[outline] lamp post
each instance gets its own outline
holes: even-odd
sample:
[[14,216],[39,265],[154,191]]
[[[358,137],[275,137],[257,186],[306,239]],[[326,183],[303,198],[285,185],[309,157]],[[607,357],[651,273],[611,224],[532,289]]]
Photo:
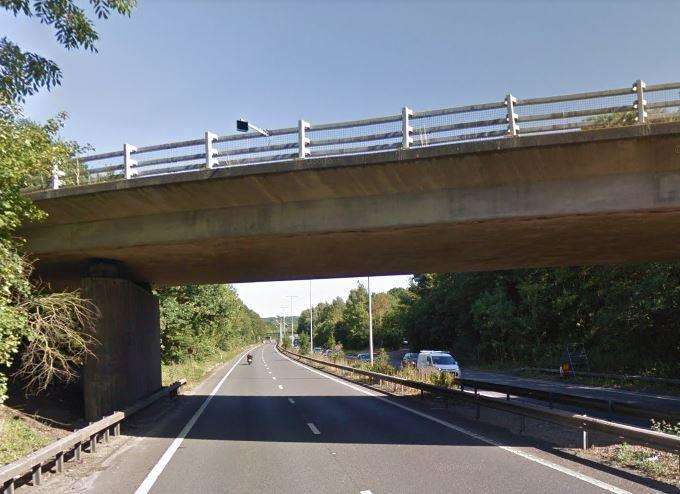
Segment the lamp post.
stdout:
[[369,350],[370,360],[371,366],[374,362],[374,358],[373,355],[374,351],[373,342],[373,329],[372,306],[372,301],[370,283],[370,276],[368,276],[367,279],[368,303],[369,321]]
[[309,280],[309,297],[310,331],[310,352],[312,355],[314,351],[313,328],[313,318],[312,295],[312,280]]
[[295,346],[294,345],[294,339],[293,308],[293,299],[298,297],[296,296],[290,296],[290,295],[286,297],[290,299],[290,311],[291,331],[291,347]]

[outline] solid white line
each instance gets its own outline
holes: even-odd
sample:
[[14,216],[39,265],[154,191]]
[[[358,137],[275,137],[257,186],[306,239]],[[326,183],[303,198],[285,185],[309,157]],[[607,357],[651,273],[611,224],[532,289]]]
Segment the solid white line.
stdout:
[[363,490],[365,491],[360,491],[360,494],[371,494],[373,493],[369,490]]
[[295,402],[293,398],[288,398],[288,400],[291,404],[295,404]]
[[617,494],[631,494],[630,492],[594,478],[523,451],[517,448],[502,445],[494,440],[481,435],[459,426],[454,425],[441,419],[420,411],[390,400],[379,394],[372,393],[365,389],[354,386],[346,382],[328,375],[298,362],[282,354],[275,349],[277,353],[291,362],[312,372],[344,385],[367,395],[372,396],[386,403],[437,423],[443,426],[483,442],[497,447],[528,460],[542,465],[601,488],[602,489]]
[[216,385],[197,411],[193,415],[170,445],[157,463],[149,473],[134,494],[147,494],[153,486],[181,444],[216,393],[246,354],[247,352],[242,353],[230,369]]
[[316,428],[315,424],[310,422],[311,423],[307,423],[308,427],[309,427],[313,434],[318,435],[322,434],[321,433],[317,427]]
[[283,385],[278,385],[278,388],[282,390],[283,390]]

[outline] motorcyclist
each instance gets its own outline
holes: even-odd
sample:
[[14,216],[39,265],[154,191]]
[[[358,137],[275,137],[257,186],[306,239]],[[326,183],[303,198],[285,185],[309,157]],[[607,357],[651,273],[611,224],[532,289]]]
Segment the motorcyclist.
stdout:
[[253,358],[252,354],[248,353],[246,359],[247,357],[247,363],[250,365],[252,362]]

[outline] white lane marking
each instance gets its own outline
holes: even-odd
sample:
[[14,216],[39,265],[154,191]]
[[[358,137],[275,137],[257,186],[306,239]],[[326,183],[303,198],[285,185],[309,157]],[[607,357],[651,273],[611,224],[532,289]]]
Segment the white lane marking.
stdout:
[[282,390],[283,390],[283,385],[278,385],[278,388]]
[[271,378],[274,380],[276,380],[276,377],[274,376]]
[[188,421],[157,463],[152,469],[135,492],[135,494],[147,494],[153,486],[181,444],[216,393],[243,358],[249,352],[245,351],[240,356],[229,370],[217,384],[199,408]]
[[371,494],[373,493],[369,490],[364,490],[359,492],[361,493],[359,494]]
[[293,398],[288,398],[288,400],[291,404],[295,404],[295,402]]
[[310,422],[311,423],[307,423],[308,427],[309,427],[313,434],[318,435],[322,434],[321,433],[317,427],[316,428],[315,424]]
[[386,403],[437,423],[443,426],[478,440],[497,447],[528,460],[539,464],[596,486],[604,490],[617,494],[631,494],[630,492],[555,463],[533,455],[517,448],[502,445],[494,440],[481,435],[459,426],[454,425],[441,419],[399,403],[394,402],[384,397],[384,395],[372,393],[365,389],[363,389],[304,365],[282,354],[276,349],[277,353],[291,362],[312,372],[365,394],[376,398]]

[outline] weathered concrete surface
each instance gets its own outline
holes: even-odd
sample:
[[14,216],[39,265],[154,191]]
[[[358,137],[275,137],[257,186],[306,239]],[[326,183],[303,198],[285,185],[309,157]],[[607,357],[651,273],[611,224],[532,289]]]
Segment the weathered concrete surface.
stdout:
[[159,306],[157,299],[149,291],[126,279],[105,277],[84,277],[81,286],[83,295],[94,302],[99,309],[101,316],[97,321],[94,335],[98,343],[93,349],[94,357],[88,358],[83,369],[84,402],[86,419],[94,420],[107,413],[122,409],[161,387]]
[[436,271],[454,271],[678,259],[680,235],[680,124],[662,124],[543,136],[515,138],[359,156],[312,159],[137,179],[34,194],[33,199],[50,214],[48,221],[25,229],[30,251],[39,259],[38,272],[47,281],[63,284],[79,279],[82,263],[93,257],[116,259],[125,262],[133,279],[163,284],[248,281]]

